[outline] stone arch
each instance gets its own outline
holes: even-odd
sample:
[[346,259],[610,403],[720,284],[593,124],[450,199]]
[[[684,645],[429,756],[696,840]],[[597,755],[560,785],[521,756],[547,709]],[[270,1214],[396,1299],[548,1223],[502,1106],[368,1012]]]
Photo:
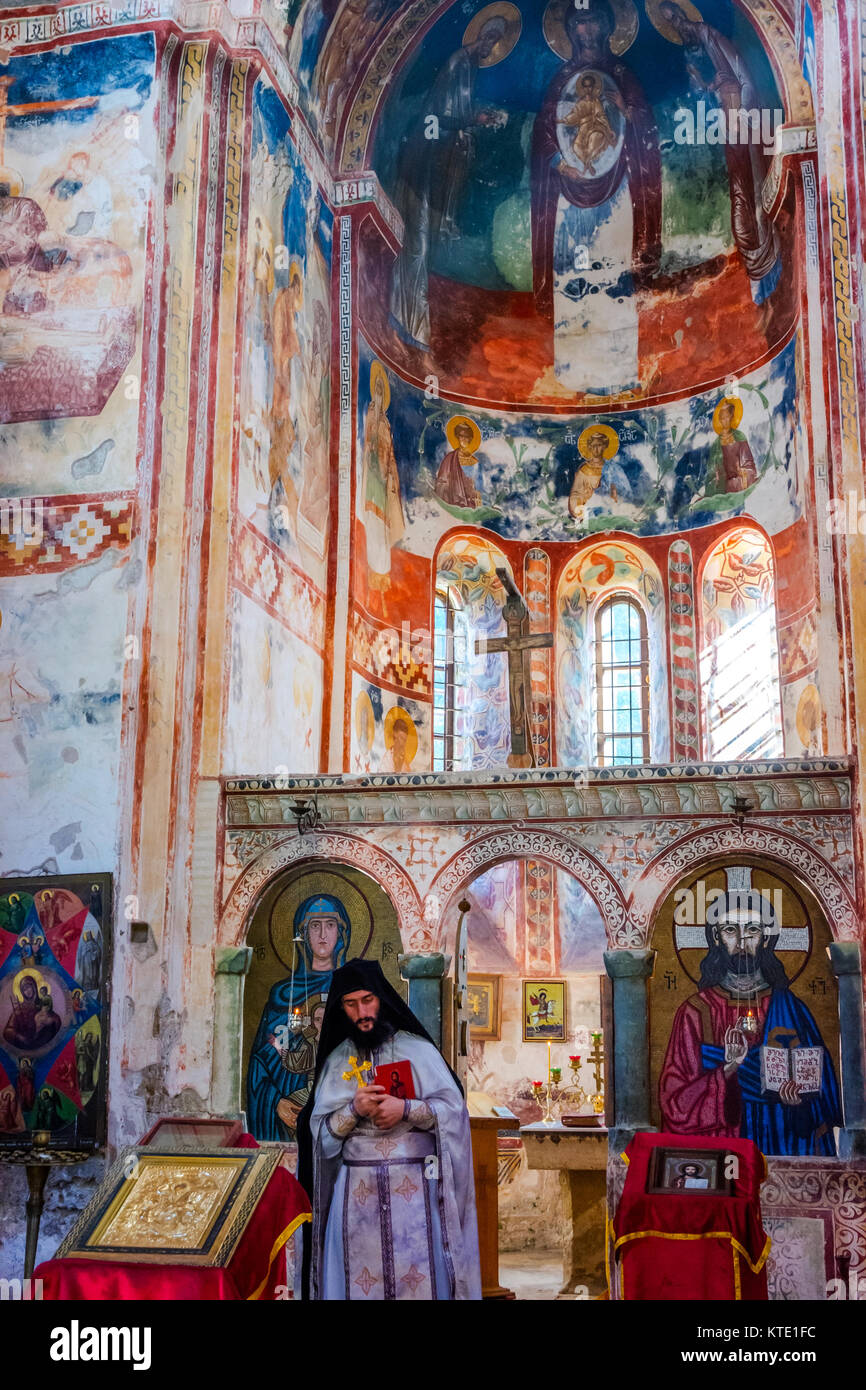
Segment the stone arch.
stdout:
[[481,872],[499,863],[512,859],[539,859],[570,872],[593,898],[600,912],[610,945],[623,947],[633,944],[624,901],[620,888],[604,866],[564,836],[548,829],[533,826],[495,832],[480,837],[455,855],[439,872],[431,884],[428,899],[438,899],[439,936],[436,943],[439,950],[447,950],[450,943],[444,939],[447,910]]
[[365,839],[347,834],[327,832],[284,839],[268,848],[244,870],[234,887],[221,915],[218,932],[218,944],[222,946],[243,946],[250,920],[260,898],[275,877],[289,867],[304,862],[328,861],[350,865],[364,872],[379,885],[392,901],[397,913],[402,942],[407,949],[427,949],[432,942],[430,930],[424,923],[420,900],[412,879],[395,859]]
[[857,938],[858,926],[856,904],[841,876],[802,840],[771,827],[727,824],[699,831],[665,851],[648,865],[637,884],[629,904],[629,923],[641,939],[635,944],[649,946],[656,919],[672,885],[702,861],[738,855],[757,857],[777,863],[790,872],[794,878],[817,901],[836,940],[853,940]]

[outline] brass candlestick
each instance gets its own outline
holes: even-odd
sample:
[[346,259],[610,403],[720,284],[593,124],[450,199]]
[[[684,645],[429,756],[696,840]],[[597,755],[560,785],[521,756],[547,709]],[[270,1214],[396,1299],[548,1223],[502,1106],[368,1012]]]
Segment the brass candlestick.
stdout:
[[602,1034],[599,1030],[591,1033],[593,1047],[589,1059],[593,1065],[594,1071],[595,1094],[590,1098],[594,1112],[599,1115],[603,1114],[605,1106],[604,1097],[604,1069],[605,1061],[602,1042]]

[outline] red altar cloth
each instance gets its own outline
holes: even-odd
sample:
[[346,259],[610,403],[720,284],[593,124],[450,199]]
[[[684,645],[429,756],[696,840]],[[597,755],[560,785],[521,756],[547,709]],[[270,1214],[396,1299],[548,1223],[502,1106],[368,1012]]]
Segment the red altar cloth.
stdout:
[[[43,1299],[96,1301],[127,1300],[275,1300],[277,1286],[285,1282],[285,1266],[278,1256],[294,1232],[310,1217],[310,1204],[302,1187],[284,1167],[278,1167],[273,1173],[226,1268],[169,1264],[148,1264],[70,1257],[46,1261],[35,1268],[34,1277],[43,1281]],[[236,1147],[253,1147],[245,1135]]]
[[[613,1222],[616,1256],[620,1263],[620,1297],[629,1300],[707,1301],[712,1300],[767,1301],[766,1260],[771,1246],[761,1223],[759,1191],[766,1174],[765,1157],[752,1141],[738,1138],[715,1139],[666,1133],[637,1133],[624,1155],[629,1164],[623,1194]],[[733,1196],[718,1193],[660,1194],[646,1192],[652,1150],[660,1147],[680,1149],[718,1149],[738,1155],[740,1176],[733,1181]]]

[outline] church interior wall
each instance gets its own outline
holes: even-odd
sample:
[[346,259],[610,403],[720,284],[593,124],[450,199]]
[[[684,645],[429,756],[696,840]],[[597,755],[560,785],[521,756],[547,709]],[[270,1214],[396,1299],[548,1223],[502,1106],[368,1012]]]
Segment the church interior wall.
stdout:
[[[528,601],[533,632],[555,630],[555,650],[532,654],[533,742],[541,769],[591,763],[581,722],[587,624],[605,591],[638,593],[651,620],[652,761],[698,764],[708,753],[697,685],[708,620],[706,578],[712,550],[739,529],[763,537],[770,559],[744,584],[774,582],[783,757],[842,758],[856,749],[856,709],[864,702],[859,613],[835,617],[862,565],[862,532],[825,542],[826,469],[838,496],[863,487],[855,372],[864,341],[833,341],[848,310],[832,284],[858,288],[844,221],[863,196],[862,173],[828,137],[846,80],[827,63],[816,150],[784,160],[775,226],[782,269],[766,304],[756,306],[730,219],[730,176],[721,146],[678,147],[671,130],[688,85],[680,52],[642,15],[639,41],[619,55],[659,147],[659,175],[641,174],[657,207],[662,248],[655,284],[621,295],[634,371],[605,395],[585,353],[567,361],[534,296],[532,127],[563,62],[526,6],[520,47],[478,73],[477,98],[506,116],[481,128],[459,206],[460,232],[428,250],[429,344],[411,343],[389,318],[400,237],[400,142],[431,97],[433,77],[462,44],[468,14],[455,6],[434,19],[427,0],[400,8],[393,80],[361,78],[394,14],[336,11],[358,28],[343,67],[322,5],[264,0],[250,21],[223,6],[203,36],[180,5],[147,24],[111,9],[107,30],[36,38],[10,9],[9,102],[66,100],[68,107],[6,120],[2,161],[14,197],[31,200],[32,234],[48,258],[16,267],[2,293],[9,348],[0,373],[0,444],[7,460],[6,497],[43,500],[37,536],[25,525],[1,533],[0,749],[3,876],[107,870],[115,874],[115,996],[111,1048],[110,1142],[132,1142],[158,1112],[201,1113],[211,1106],[215,943],[244,945],[246,914],[273,855],[291,864],[307,850],[269,777],[313,779],[327,766],[349,774],[349,796],[311,780],[297,794],[321,794],[320,857],[358,856],[392,901],[406,950],[446,947],[457,895],[476,892],[470,968],[502,975],[503,1039],[472,1044],[470,1079],[525,1120],[536,1113],[527,1089],[540,1044],[519,1042],[522,979],[564,977],[576,1051],[597,1022],[602,914],[614,946],[644,946],[677,855],[721,853],[726,844],[798,857],[827,887],[810,963],[796,987],[833,1040],[835,981],[823,964],[826,941],[863,935],[852,909],[861,864],[846,763],[819,776],[720,774],[715,783],[612,782],[564,791],[510,780],[506,658],[488,655],[470,690],[485,718],[468,731],[467,767],[490,783],[427,780],[434,760],[433,597],[438,582],[452,584],[473,612],[474,631],[501,635],[503,593],[490,574],[503,561]],[[790,33],[769,0],[717,0],[712,15],[739,43],[764,104],[806,128],[815,114]],[[795,1160],[778,1161],[767,1189],[779,1244],[778,1287],[803,1288],[851,1226],[819,1164],[820,1201],[805,1203]],[[506,1249],[537,1244],[560,1208],[556,1181],[523,1167],[502,1192]],[[40,1254],[48,1253],[101,1170],[99,1161],[52,1183]],[[728,489],[718,411],[726,398],[754,464],[754,481]],[[350,323],[335,316],[343,261],[336,218],[353,220],[357,242]],[[606,887],[604,911],[530,839],[543,822],[556,855]],[[22,1247],[22,1190],[12,1181],[2,1199],[4,1255]],[[536,865],[535,896],[507,904],[508,852]],[[338,534],[348,536],[348,626],[335,625]],[[738,839],[730,817],[734,784],[753,793],[754,822]],[[226,779],[264,778],[233,823]],[[471,450],[447,465],[459,420],[470,424]],[[412,775],[419,802],[404,818],[401,774]],[[670,997],[671,948],[650,989]],[[524,951],[494,949],[512,919]],[[239,144],[234,174],[224,166],[227,130]],[[348,655],[345,691],[333,685],[342,643]],[[146,945],[128,941],[131,919],[149,924]],[[384,384],[382,417],[371,423],[376,380]],[[812,232],[830,265],[819,278]],[[593,464],[592,431],[607,441]],[[220,338],[219,371],[206,360]],[[350,799],[365,777],[369,800]]]

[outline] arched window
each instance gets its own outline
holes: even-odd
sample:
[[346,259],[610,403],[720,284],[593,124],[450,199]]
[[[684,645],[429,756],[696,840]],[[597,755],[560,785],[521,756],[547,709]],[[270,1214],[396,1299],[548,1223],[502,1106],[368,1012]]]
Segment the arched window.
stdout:
[[599,766],[642,764],[650,761],[649,659],[646,621],[642,608],[635,599],[621,595],[613,595],[596,609],[594,629],[596,757]]
[[775,600],[774,561],[770,542],[759,530],[749,527],[737,527],[728,532],[708,556],[703,569],[701,588],[702,609],[700,668],[705,757],[712,760],[764,759],[784,756]]
[[458,593],[450,588],[436,591],[434,606],[433,735],[433,771],[463,770],[464,765],[464,732],[462,724],[471,658],[470,633],[468,618]]

